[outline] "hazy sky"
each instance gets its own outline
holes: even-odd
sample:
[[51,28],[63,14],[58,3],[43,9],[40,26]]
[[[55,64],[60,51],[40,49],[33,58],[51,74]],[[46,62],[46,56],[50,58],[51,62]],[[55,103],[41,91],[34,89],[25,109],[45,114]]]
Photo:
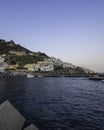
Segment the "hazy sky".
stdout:
[[73,64],[83,66],[94,70],[95,71],[99,72],[103,71],[104,73],[104,0],[0,0],[0,38],[2,39],[9,40],[13,39],[16,43],[21,44],[21,45],[34,51],[40,51],[45,53],[51,56],[62,59],[64,61],[69,62]]

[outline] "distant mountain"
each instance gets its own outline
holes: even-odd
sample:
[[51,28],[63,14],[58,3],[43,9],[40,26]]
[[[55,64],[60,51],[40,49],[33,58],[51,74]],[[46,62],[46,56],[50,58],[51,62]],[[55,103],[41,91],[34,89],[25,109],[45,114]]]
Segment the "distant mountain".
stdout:
[[10,41],[6,41],[2,39],[0,39],[0,55],[6,55],[4,56],[5,58],[5,62],[9,65],[16,65],[18,62],[18,64],[20,67],[24,67],[26,64],[30,64],[35,63],[37,64],[38,61],[44,61],[48,62],[53,63],[54,67],[54,73],[61,75],[78,74],[85,74],[94,73],[94,71],[92,71],[92,70],[77,66],[70,63],[64,62],[61,60],[54,57],[50,57],[45,54],[46,53],[38,52],[33,52],[18,44],[14,44],[16,43],[12,40]]

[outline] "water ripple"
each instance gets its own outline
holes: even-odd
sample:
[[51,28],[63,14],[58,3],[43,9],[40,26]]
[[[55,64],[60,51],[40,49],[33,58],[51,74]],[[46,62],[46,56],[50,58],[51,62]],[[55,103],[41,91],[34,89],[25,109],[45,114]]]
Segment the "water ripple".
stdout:
[[103,83],[99,81],[97,82],[91,81],[86,78],[34,78],[30,79],[22,77],[18,77],[16,78],[1,78],[0,81],[0,103],[8,99],[26,118],[27,119],[27,123],[26,124],[32,123],[36,124],[39,129],[42,130],[104,130],[104,83]]

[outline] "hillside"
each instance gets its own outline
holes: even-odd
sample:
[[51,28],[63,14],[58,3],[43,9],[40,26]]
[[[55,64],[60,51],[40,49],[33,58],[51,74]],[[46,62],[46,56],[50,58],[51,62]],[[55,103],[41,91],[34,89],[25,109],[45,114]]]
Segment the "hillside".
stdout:
[[16,64],[17,62],[22,65],[25,65],[27,63],[36,63],[38,61],[42,61],[45,59],[43,58],[48,58],[48,57],[45,53],[37,52],[33,52],[25,48],[18,44],[15,44],[13,40],[12,42],[12,40],[7,42],[4,40],[0,39],[0,55],[5,54],[6,56],[5,61],[9,64]]
[[[70,63],[64,62],[61,60],[54,57],[50,57],[45,54],[46,53],[38,52],[33,52],[25,48],[18,44],[15,44],[13,40],[5,42],[7,41],[1,39],[0,42],[0,55],[1,60],[3,56],[4,60],[4,63],[7,63],[8,65],[7,69],[8,68],[10,70],[12,64],[12,69],[18,71],[18,69],[21,69],[23,71],[24,68],[29,71],[31,71],[36,72],[34,71],[41,72],[52,72],[52,75],[71,75],[76,74],[74,75],[80,74],[84,74],[95,73],[92,70],[77,66]],[[1,62],[1,66],[3,67],[3,65]],[[3,69],[5,69],[4,67]]]
[[18,44],[17,45],[13,42],[15,41],[11,41],[13,40],[7,42],[4,40],[0,39],[0,54],[4,54],[5,52],[5,54],[9,53],[10,50],[14,51],[12,50],[17,51],[25,51],[27,53],[32,52],[27,49],[23,47]]

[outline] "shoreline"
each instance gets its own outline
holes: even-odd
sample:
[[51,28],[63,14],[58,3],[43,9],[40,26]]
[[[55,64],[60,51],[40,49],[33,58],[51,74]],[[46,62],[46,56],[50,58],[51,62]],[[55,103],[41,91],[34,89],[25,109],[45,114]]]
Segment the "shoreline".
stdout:
[[16,76],[23,77],[27,77],[28,74],[33,75],[33,77],[91,77],[97,74],[83,74],[73,73],[75,74],[66,73],[62,72],[64,73],[58,72],[26,72],[18,71],[14,71],[12,72],[4,72],[0,73],[0,77],[18,77]]

